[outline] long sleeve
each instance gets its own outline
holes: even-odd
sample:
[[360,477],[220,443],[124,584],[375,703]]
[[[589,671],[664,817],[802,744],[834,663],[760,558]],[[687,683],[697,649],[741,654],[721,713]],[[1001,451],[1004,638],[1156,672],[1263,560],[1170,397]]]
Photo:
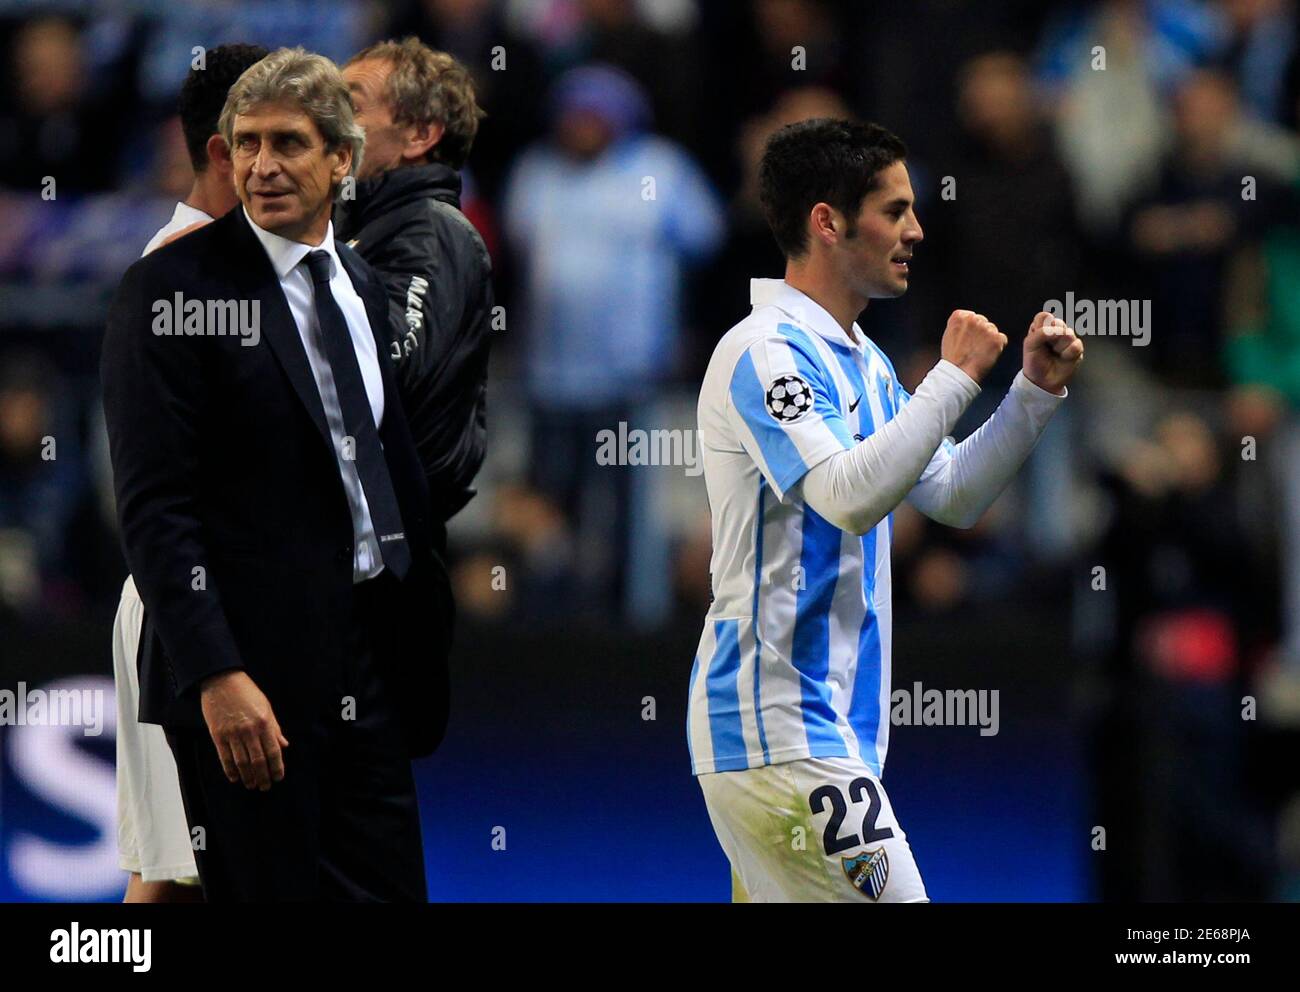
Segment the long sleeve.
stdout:
[[957,366],[943,359],[929,372],[909,401],[893,418],[858,444],[825,458],[808,471],[802,482],[804,500],[815,512],[836,526],[859,535],[867,532],[899,504],[933,462],[937,450],[979,390],[979,386]]
[[1052,394],[1031,383],[1021,370],[995,413],[969,437],[958,445],[943,445],[908,496],[908,503],[938,522],[961,528],[973,526],[1012,479],[1032,450],[1053,414],[1065,397]]
[[485,397],[493,299],[490,259],[479,235],[459,212],[448,206],[438,220],[426,215],[394,237],[369,251],[367,259],[377,272],[388,294],[400,392],[439,516],[447,520],[475,494],[472,483],[486,455]]
[[155,335],[145,276],[149,261],[141,261],[129,269],[111,305],[103,348],[101,371],[117,507],[127,561],[152,622],[156,626],[177,678],[178,696],[208,675],[243,665],[224,611],[198,513],[202,493],[200,460],[201,426],[207,404],[201,337]]

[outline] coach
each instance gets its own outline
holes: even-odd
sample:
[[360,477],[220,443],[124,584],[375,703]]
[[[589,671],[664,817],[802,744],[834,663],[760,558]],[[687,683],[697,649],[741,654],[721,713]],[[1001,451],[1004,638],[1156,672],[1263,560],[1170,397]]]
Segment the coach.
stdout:
[[366,152],[352,197],[340,198],[338,232],[376,269],[389,295],[392,358],[397,366],[398,387],[428,481],[436,536],[443,541],[442,525],[473,496],[472,481],[484,460],[486,384],[493,304],[490,259],[482,238],[460,210],[461,176],[482,116],[468,71],[449,54],[433,51],[414,37],[373,45],[355,55],[342,69],[353,99],[357,122],[366,132]]
[[[386,360],[388,307],[383,287],[365,262],[334,238],[330,208],[338,188],[360,161],[363,142],[341,74],[329,60],[298,49],[277,50],[246,72],[231,90],[219,124],[231,151],[240,208],[135,263],[126,273],[110,311],[102,365],[105,406],[124,549],[150,619],[141,658],[141,719],[168,729],[207,900],[423,900],[425,889],[419,822],[409,758],[434,750],[446,725],[446,640],[438,636],[451,612],[445,569],[430,545],[426,484]],[[225,300],[257,326],[235,335],[204,323]],[[170,305],[185,307],[184,333],[158,334],[157,314]]]

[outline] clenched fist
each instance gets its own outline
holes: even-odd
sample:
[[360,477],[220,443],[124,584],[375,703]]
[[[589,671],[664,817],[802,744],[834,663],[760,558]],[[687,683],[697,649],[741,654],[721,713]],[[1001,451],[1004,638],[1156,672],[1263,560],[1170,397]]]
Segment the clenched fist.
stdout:
[[941,357],[958,366],[977,383],[981,382],[996,362],[1008,339],[994,324],[982,315],[966,310],[956,310],[949,318],[941,343]]
[[1059,395],[1075,373],[1084,355],[1083,343],[1065,322],[1043,310],[1034,317],[1023,345],[1023,371],[1029,380],[1044,390]]

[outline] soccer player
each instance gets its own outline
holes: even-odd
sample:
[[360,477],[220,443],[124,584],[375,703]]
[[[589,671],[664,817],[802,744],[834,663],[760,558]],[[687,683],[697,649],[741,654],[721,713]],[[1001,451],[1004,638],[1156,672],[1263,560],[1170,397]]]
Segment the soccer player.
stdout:
[[[114,623],[113,651],[118,718],[116,779],[120,867],[129,872],[125,902],[195,901],[202,896],[181,797],[176,766],[161,726],[138,722],[140,692],[137,660],[145,611],[132,576],[126,577]],[[246,69],[262,59],[269,51],[258,45],[234,44],[215,47],[206,53],[202,68],[191,68],[181,89],[179,115],[195,178],[186,200],[177,203],[171,221],[156,233],[144,250],[145,255],[234,208],[239,202],[233,186],[233,167],[229,150],[216,125],[230,88]]]
[[1008,341],[982,314],[953,311],[941,340],[941,359],[909,395],[887,357],[854,323],[871,299],[900,297],[907,289],[913,250],[922,240],[901,139],[876,125],[820,118],[784,127],[771,136],[761,164],[761,198],[766,218],[787,261],[784,280],[756,279],[751,282],[752,313],[721,337],[706,372],[697,406],[704,472],[712,516],[711,603],[689,682],[688,746],[713,826],[745,895],[755,901],[927,901],[926,892],[903,830],[881,783],[889,732],[891,624],[890,566],[891,512],[904,499],[933,519],[954,526],[971,527],[1015,475],[1061,400],[1084,352],[1072,330],[1045,312],[1034,317],[1023,345],[1023,368],[993,416],[960,445],[946,438]]

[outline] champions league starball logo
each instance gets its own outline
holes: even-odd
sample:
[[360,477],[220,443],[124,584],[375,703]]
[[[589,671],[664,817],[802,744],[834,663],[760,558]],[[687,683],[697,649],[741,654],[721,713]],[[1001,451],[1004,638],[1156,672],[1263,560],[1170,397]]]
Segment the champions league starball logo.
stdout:
[[791,423],[799,420],[813,408],[813,394],[808,383],[797,375],[782,375],[775,379],[766,391],[766,406],[769,413],[780,423]]

